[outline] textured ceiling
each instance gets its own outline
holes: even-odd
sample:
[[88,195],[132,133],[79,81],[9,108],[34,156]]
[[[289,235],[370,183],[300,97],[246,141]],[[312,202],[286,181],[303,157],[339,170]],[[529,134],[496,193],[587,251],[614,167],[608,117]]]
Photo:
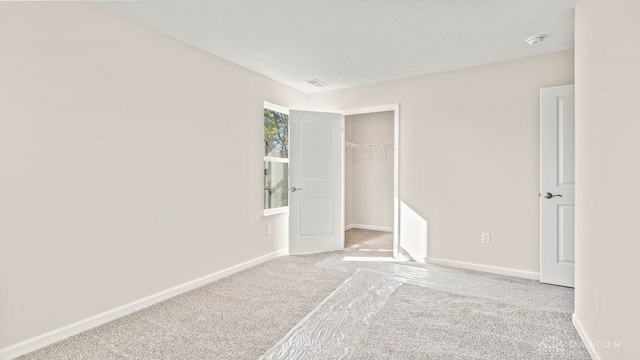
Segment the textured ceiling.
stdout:
[[[331,90],[468,67],[573,48],[574,8],[577,0],[210,0],[206,1],[117,1],[97,2],[100,6],[235,63],[308,93]],[[526,45],[525,38],[540,34],[547,36],[544,42],[534,46]],[[316,78],[327,84],[326,88],[318,89],[305,82]]]

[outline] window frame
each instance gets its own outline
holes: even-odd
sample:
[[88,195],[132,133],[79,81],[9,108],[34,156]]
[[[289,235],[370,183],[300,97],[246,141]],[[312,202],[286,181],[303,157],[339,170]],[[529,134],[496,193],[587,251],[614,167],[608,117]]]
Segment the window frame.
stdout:
[[[262,141],[263,145],[262,149],[263,159],[263,172],[265,167],[264,164],[267,162],[271,162],[286,163],[289,169],[289,152],[287,152],[287,158],[265,156],[265,148],[264,141],[265,135],[264,118],[263,116],[262,133]],[[289,109],[279,105],[264,101],[263,104],[263,110],[266,109],[284,114],[289,118]],[[263,203],[263,216],[267,216],[289,212],[289,205],[275,208],[264,208],[266,204]],[[287,133],[289,130],[289,120],[287,123]],[[288,132],[287,136],[290,138],[290,134]],[[287,196],[287,205],[288,203],[288,194]],[[263,202],[264,200],[264,193],[263,195]],[[264,182],[264,176],[263,178],[263,184]],[[289,190],[287,189],[287,195]]]

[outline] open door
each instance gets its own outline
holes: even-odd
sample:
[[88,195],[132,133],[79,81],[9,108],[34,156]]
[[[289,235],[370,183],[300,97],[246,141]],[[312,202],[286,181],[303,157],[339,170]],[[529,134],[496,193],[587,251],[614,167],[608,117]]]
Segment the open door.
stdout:
[[344,226],[342,222],[342,153],[343,149],[342,138],[342,129],[343,115],[339,113],[326,113],[291,110],[289,114],[290,130],[290,185],[289,208],[290,212],[289,227],[289,252],[293,254],[340,250],[344,248]]

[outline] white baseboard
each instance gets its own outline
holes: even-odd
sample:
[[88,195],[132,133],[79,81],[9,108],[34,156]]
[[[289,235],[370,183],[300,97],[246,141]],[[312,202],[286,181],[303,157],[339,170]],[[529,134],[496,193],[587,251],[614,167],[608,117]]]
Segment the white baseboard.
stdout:
[[511,276],[528,279],[536,280],[540,280],[540,274],[537,272],[533,272],[509,268],[499,267],[494,266],[450,260],[428,257],[425,262],[434,264],[455,267],[464,269],[480,271],[497,274]]
[[414,254],[413,254],[406,249],[404,247],[400,246],[400,253],[404,255],[409,257],[412,260],[419,263],[423,263],[423,264],[427,262],[427,258],[425,257],[417,256]]
[[345,231],[355,228],[360,229],[371,230],[389,232],[393,232],[393,227],[386,227],[373,225],[357,224],[352,224],[345,226]]
[[582,325],[582,324],[574,312],[572,315],[572,322],[583,343],[588,351],[589,354],[593,360],[601,360],[601,358],[593,347],[593,343]]
[[265,255],[231,267],[160,292],[119,307],[96,315],[80,321],[60,328],[4,348],[0,349],[0,360],[8,360],[23,355],[93,328],[147,307],[207,284],[284,255],[288,254],[288,249],[283,249]]

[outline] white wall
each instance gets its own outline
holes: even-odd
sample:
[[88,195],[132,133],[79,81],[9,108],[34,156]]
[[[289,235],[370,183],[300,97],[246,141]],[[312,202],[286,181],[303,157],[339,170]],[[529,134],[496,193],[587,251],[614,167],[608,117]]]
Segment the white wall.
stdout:
[[[400,103],[400,199],[428,223],[428,252],[430,257],[497,266],[535,272],[539,271],[539,88],[573,83],[573,52],[566,51],[455,71],[312,95],[312,108],[320,110],[345,109],[395,103]],[[492,244],[488,246],[480,244],[481,232],[491,232]]]
[[[640,25],[638,18],[640,3],[636,0],[580,0],[576,10],[576,257],[576,325],[593,344],[596,355],[602,359],[640,359],[640,237],[638,233],[638,205],[640,201],[640,141],[640,109],[638,105],[638,85],[640,81]],[[600,293],[600,312],[598,308],[596,291]]]
[[[386,148],[374,148],[371,153],[366,148],[353,148],[345,157],[345,225],[364,225],[390,229],[393,229],[393,147]],[[382,112],[345,116],[345,140],[352,143],[363,144],[393,144],[394,113],[390,111]]]
[[[304,108],[308,102],[308,96],[85,2],[0,2],[0,348],[46,332],[242,262],[286,247],[287,215],[263,217],[262,116],[263,100],[293,108]],[[273,235],[265,236],[265,225],[273,225]]]

